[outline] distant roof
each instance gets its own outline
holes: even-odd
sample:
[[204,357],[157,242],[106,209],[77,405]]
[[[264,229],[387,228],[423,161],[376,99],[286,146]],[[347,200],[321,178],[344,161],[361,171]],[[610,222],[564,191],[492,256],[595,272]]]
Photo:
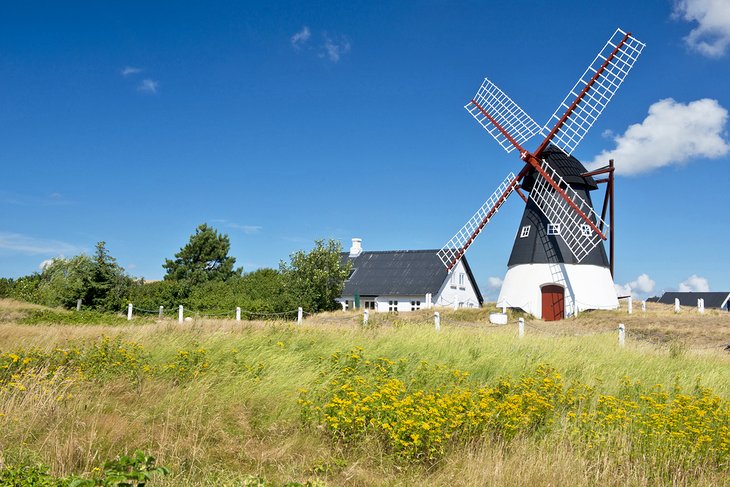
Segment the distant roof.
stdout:
[[[356,293],[361,296],[412,295],[423,295],[430,293],[435,296],[441,288],[448,275],[447,271],[437,254],[438,250],[400,250],[398,251],[364,251],[355,258],[350,258],[348,253],[342,253],[343,262],[350,260],[352,264],[352,270],[350,278],[346,282],[342,295],[347,296],[352,296]],[[472,283],[480,303],[483,299],[466,258],[461,257],[469,279]]]
[[697,299],[704,299],[706,309],[707,308],[722,308],[726,303],[730,294],[730,292],[724,291],[726,292],[665,292],[659,300],[658,302],[665,304],[674,304],[675,299],[679,299],[681,306],[697,306]]

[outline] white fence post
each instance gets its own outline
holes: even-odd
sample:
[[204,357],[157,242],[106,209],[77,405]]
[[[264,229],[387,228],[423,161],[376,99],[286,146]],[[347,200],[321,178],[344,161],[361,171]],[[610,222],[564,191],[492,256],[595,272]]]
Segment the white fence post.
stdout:
[[518,333],[519,337],[524,337],[525,333],[525,323],[524,318],[519,318],[518,323]]
[[128,304],[127,316],[127,320],[130,321],[131,321],[133,312],[133,304],[131,303]]
[[346,305],[345,301],[343,301],[339,304],[341,304],[342,310],[342,311],[346,311],[347,309],[347,303]]
[[300,326],[302,323],[303,315],[303,311],[302,307],[298,307],[297,320],[297,322]]
[[182,305],[179,305],[178,314],[178,321],[179,323],[183,323],[184,317],[184,310]]
[[458,298],[454,298],[453,309],[456,310],[458,309]]
[[366,309],[365,308],[363,315],[363,324],[366,325],[367,325],[369,318],[369,311]]
[[158,313],[158,318],[161,319],[163,318],[164,314],[164,307],[160,305]]
[[646,310],[646,300],[643,300],[642,303],[642,312],[645,312]]
[[619,324],[618,331],[619,329],[618,342],[620,347],[624,347],[625,345],[625,325],[623,324]]
[[675,313],[679,313],[680,311],[680,302],[678,298],[675,298],[674,307],[674,311]]
[[632,314],[633,312],[633,299],[630,295],[628,298],[628,314]]
[[435,329],[436,331],[440,331],[440,316],[439,312],[434,312],[434,319]]
[[240,321],[241,319],[241,309],[240,307],[236,307],[236,318],[235,316],[236,321]]
[[80,311],[81,307],[82,299],[77,299],[77,303],[76,308],[77,311]]
[[698,309],[699,313],[704,314],[705,309],[704,306],[704,299],[702,298],[698,298]]

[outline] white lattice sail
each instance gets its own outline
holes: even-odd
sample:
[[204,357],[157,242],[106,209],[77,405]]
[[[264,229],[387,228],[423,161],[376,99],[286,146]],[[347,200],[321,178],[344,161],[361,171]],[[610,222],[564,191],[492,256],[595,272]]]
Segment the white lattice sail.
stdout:
[[505,135],[491,122],[490,117],[498,124],[520,145],[542,131],[541,127],[508,96],[489,80],[486,77],[473,99],[464,107],[477,121],[508,153],[516,148]]
[[506,178],[486,201],[454,236],[438,251],[438,255],[443,264],[450,270],[463,255],[466,250],[483,228],[498,210],[514,189],[516,185],[516,179],[514,174],[510,172]]
[[[562,119],[568,110],[572,110],[551,141],[568,155],[572,153],[607,105],[633,66],[646,45],[618,28],[558,107],[545,125],[545,129],[549,130]],[[579,102],[572,108],[573,103],[582,96]],[[584,88],[589,85],[589,89],[583,94]]]
[[[535,182],[529,196],[546,217],[551,225],[559,225],[555,230],[558,235],[565,243],[578,262],[582,261],[603,239],[581,216],[554,188],[543,176],[537,172]],[[608,227],[590,205],[572,188],[561,177],[547,162],[543,160],[541,167],[545,172],[564,192],[581,212],[585,215],[599,228],[603,228],[604,234],[608,231]]]

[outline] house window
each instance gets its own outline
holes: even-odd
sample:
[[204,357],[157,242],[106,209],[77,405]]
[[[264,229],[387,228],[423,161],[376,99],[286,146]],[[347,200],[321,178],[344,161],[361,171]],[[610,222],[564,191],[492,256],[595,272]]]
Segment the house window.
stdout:
[[369,310],[375,310],[375,301],[370,300],[366,300],[362,302],[362,304],[363,308]]
[[464,289],[465,283],[465,275],[464,273],[460,273],[458,283],[460,288]]
[[388,311],[391,312],[397,312],[398,310],[398,301],[396,300],[392,300],[388,301]]
[[589,225],[584,223],[584,224],[581,225],[581,232],[583,236],[590,237],[592,233],[592,230]]
[[550,235],[560,235],[560,224],[556,224],[550,223],[547,226],[547,234]]
[[353,276],[357,270],[357,268],[352,268],[350,271],[346,280],[350,280]]
[[529,236],[530,231],[531,227],[530,225],[525,225],[527,226],[523,226],[520,233],[520,238],[525,238]]
[[421,310],[421,302],[419,301],[411,301],[411,311]]

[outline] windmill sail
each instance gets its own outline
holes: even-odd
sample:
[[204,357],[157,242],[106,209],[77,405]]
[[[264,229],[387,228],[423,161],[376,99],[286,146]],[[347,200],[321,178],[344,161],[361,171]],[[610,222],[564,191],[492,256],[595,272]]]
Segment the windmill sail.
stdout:
[[580,212],[588,216],[590,223],[586,222],[580,214],[550,183],[545,177],[538,172],[529,197],[536,205],[552,225],[558,225],[552,229],[565,243],[579,263],[603,240],[601,234],[595,231],[594,227],[601,226],[607,234],[609,226],[599,217],[590,204],[586,203],[574,189],[549,165],[547,161],[543,160],[541,166],[547,176],[555,182]]
[[640,55],[646,45],[618,28],[563,100],[546,124],[545,130],[550,123],[554,125],[548,136],[535,154],[538,158],[540,150],[546,148],[548,143],[552,143],[569,155],[571,154],[595,122],[616,92]]
[[454,266],[464,254],[467,249],[484,227],[498,210],[517,185],[517,179],[514,174],[510,172],[504,180],[487,200],[455,235],[438,252],[439,257],[449,271]]
[[486,78],[472,100],[464,107],[477,121],[508,153],[517,148],[536,134],[541,132],[542,128],[508,96],[488,79]]

